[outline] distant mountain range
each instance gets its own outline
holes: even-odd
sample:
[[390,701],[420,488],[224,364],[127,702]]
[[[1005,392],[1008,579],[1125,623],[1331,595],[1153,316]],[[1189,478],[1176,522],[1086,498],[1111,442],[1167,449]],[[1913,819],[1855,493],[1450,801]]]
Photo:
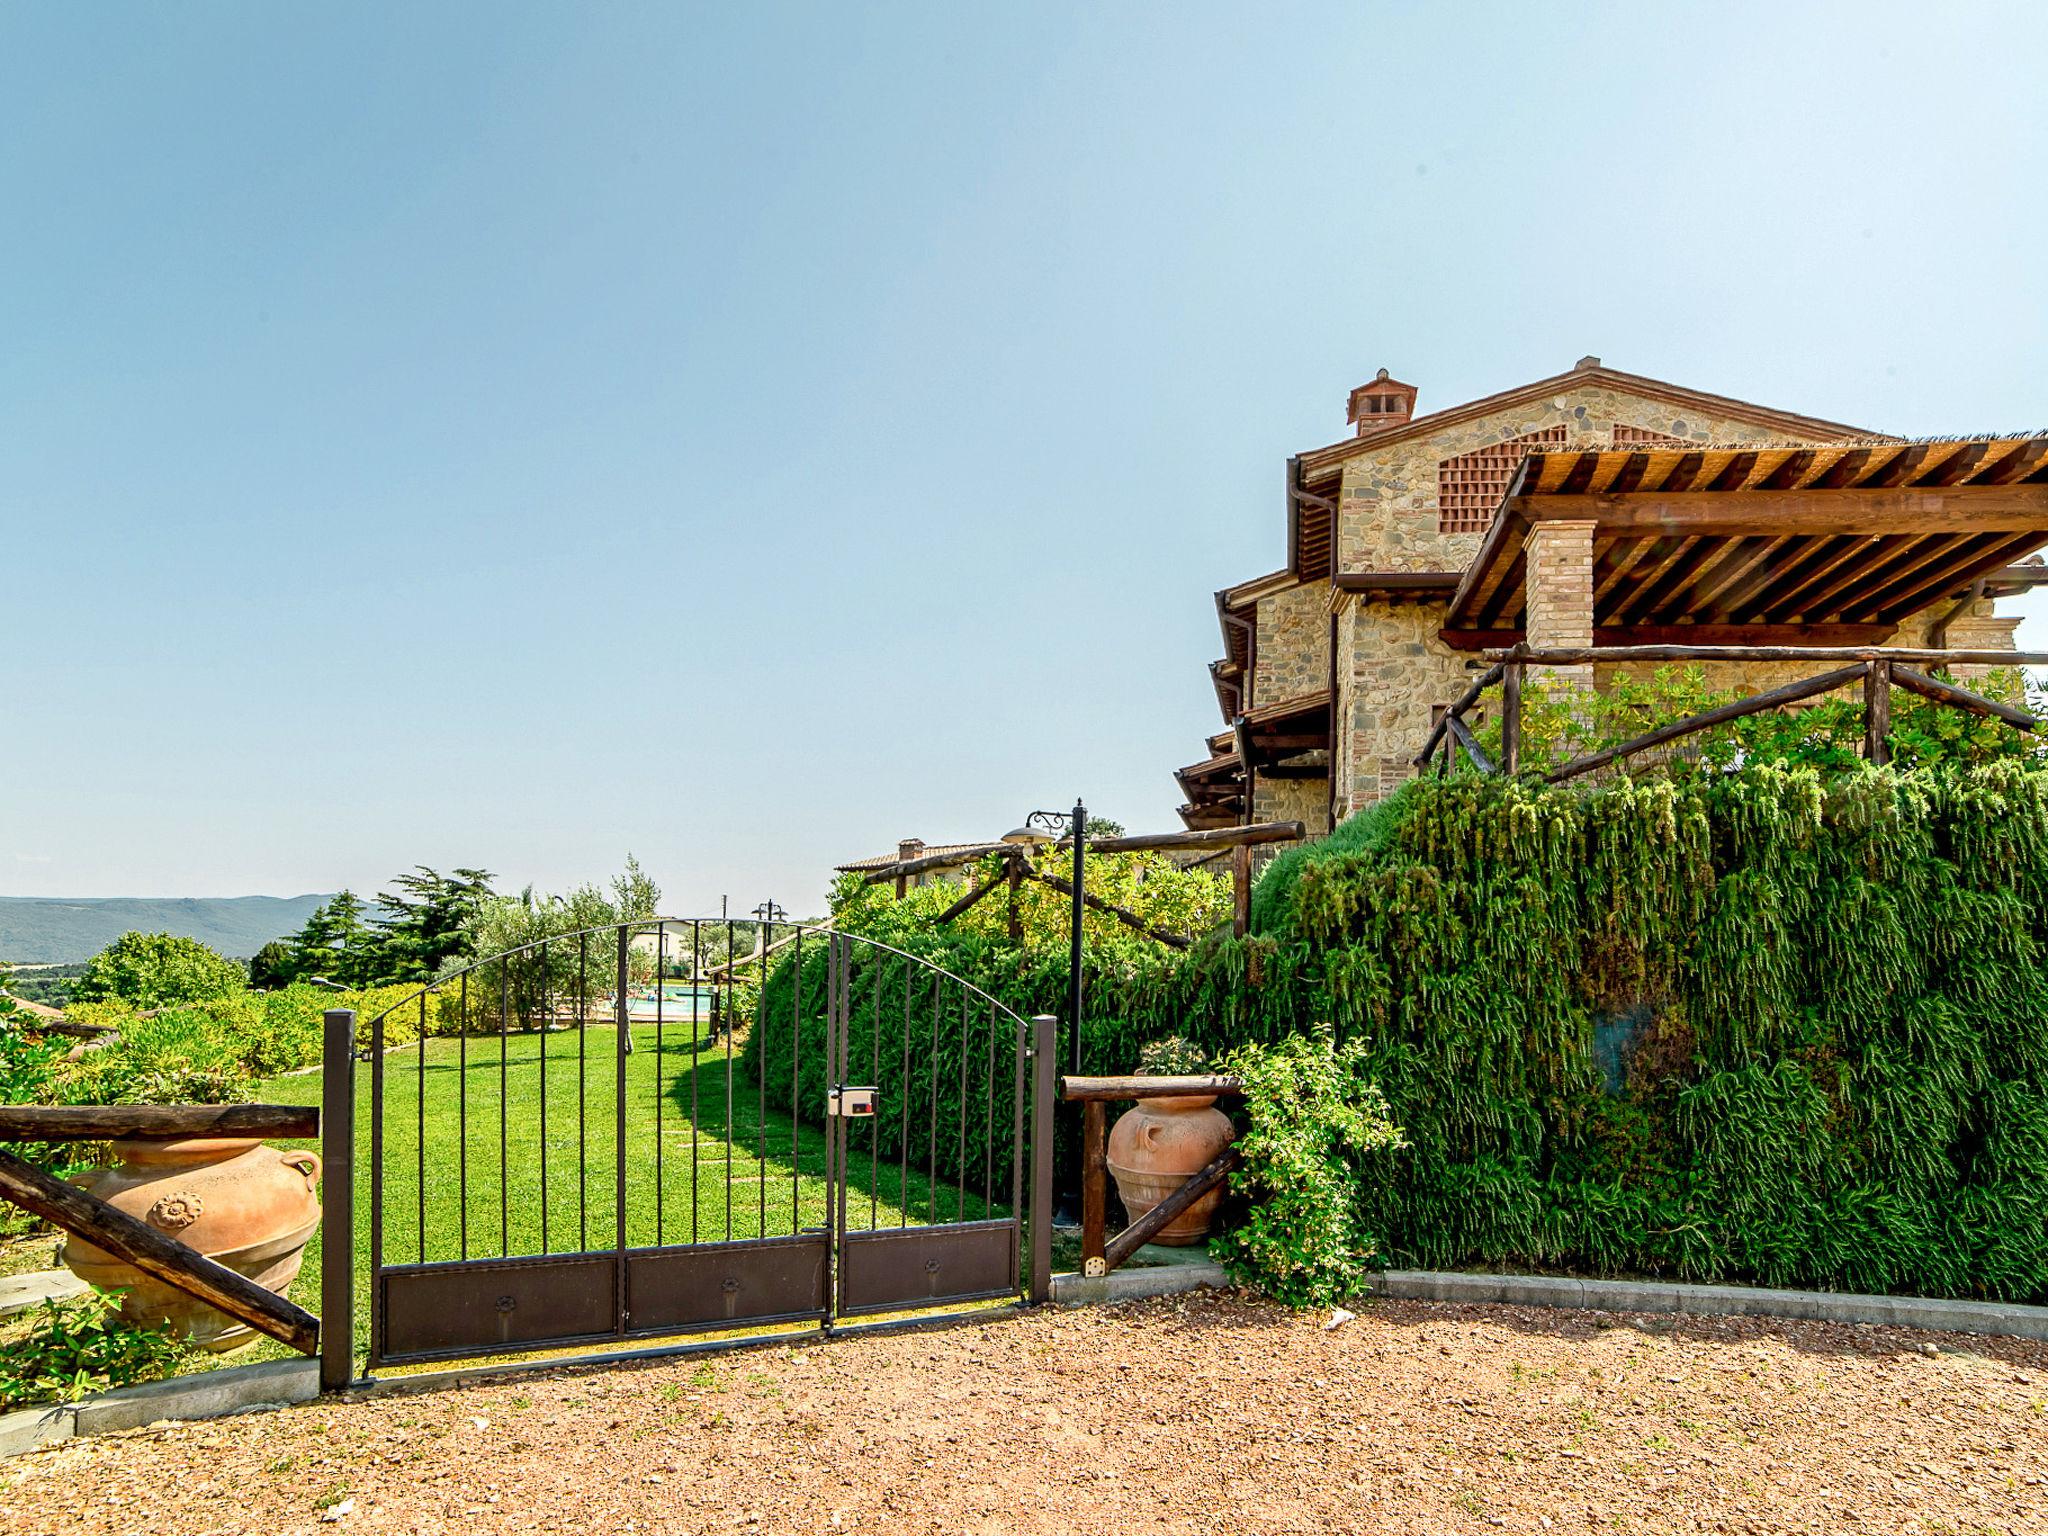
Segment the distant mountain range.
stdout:
[[31,963],[82,962],[127,931],[164,932],[196,938],[231,958],[247,958],[272,939],[295,933],[327,896],[310,894],[291,897],[250,896],[231,898],[68,898],[0,897],[0,960]]

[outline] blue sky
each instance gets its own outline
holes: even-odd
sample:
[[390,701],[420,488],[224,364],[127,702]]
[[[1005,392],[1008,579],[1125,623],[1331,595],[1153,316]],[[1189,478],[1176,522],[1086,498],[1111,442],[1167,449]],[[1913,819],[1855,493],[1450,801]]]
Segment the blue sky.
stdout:
[[0,530],[5,532],[0,674],[14,730],[0,767],[0,893],[64,895],[281,893],[377,884],[411,863],[488,865],[512,885],[603,878],[633,849],[684,913],[775,898],[815,910],[829,864],[895,843],[985,836],[1077,793],[1136,830],[1174,826],[1171,773],[1214,727],[1212,590],[1282,563],[1281,459],[1342,435],[1345,391],[1386,365],[1435,409],[1600,355],[1614,366],[1879,429],[1916,433],[2047,426],[2045,11],[2035,6],[823,6],[9,7],[0,27]]

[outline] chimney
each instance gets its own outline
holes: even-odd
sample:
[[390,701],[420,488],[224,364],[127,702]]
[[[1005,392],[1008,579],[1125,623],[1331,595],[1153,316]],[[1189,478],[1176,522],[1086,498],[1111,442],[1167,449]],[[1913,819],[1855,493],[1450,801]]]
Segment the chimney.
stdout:
[[908,838],[899,840],[897,852],[898,869],[895,878],[895,894],[901,899],[911,887],[924,885],[926,876],[921,875],[913,878],[902,872],[900,865],[922,855],[926,845],[922,839]]
[[1413,417],[1417,388],[1393,379],[1385,368],[1380,368],[1374,380],[1351,391],[1348,400],[1347,418],[1360,436],[1406,424]]

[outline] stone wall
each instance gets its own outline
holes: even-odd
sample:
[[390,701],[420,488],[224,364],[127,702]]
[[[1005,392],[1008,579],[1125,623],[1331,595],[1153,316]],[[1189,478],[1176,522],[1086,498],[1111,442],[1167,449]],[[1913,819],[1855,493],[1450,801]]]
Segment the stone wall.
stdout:
[[1350,686],[1339,699],[1344,762],[1340,778],[1340,808],[1346,814],[1377,798],[1414,773],[1412,762],[1432,724],[1432,706],[1453,702],[1470,685],[1474,656],[1447,647],[1439,637],[1447,605],[1440,603],[1391,603],[1360,600],[1349,604],[1342,632],[1348,647]]
[[1304,824],[1310,837],[1319,837],[1329,830],[1328,779],[1271,779],[1257,774],[1254,781],[1251,819],[1255,822],[1298,820]]
[[1464,570],[1478,551],[1483,533],[1439,533],[1437,500],[1439,461],[1551,427],[1563,426],[1575,437],[1607,445],[1617,424],[1696,442],[1770,441],[1784,434],[1741,421],[1629,395],[1603,385],[1568,386],[1542,401],[1517,406],[1377,450],[1366,448],[1344,465],[1337,522],[1337,567],[1344,571]]
[[1243,708],[1247,710],[1326,690],[1329,685],[1329,582],[1325,580],[1281,590],[1260,600],[1256,606],[1255,677]]
[[[2020,621],[2018,616],[2000,617],[1996,615],[1994,600],[1981,597],[1951,622],[1946,633],[1945,647],[1952,650],[1984,649],[2009,650],[2017,648],[2016,632]],[[1995,669],[1978,666],[1956,666],[1952,673],[1960,683],[1981,676]],[[1940,616],[1937,612],[1928,619]]]

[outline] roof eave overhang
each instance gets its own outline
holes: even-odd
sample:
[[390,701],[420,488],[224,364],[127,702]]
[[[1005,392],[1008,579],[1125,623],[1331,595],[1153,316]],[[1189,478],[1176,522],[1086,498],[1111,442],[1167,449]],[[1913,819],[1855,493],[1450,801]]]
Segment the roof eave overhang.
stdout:
[[1302,486],[1314,489],[1335,479],[1345,462],[1359,455],[1551,395],[1567,388],[1602,385],[1644,398],[1658,399],[1781,432],[1789,436],[1822,439],[1852,437],[1894,442],[1899,440],[1861,428],[1781,410],[1603,367],[1573,370],[1435,412],[1413,417],[1408,423],[1360,437],[1348,438],[1298,454]]

